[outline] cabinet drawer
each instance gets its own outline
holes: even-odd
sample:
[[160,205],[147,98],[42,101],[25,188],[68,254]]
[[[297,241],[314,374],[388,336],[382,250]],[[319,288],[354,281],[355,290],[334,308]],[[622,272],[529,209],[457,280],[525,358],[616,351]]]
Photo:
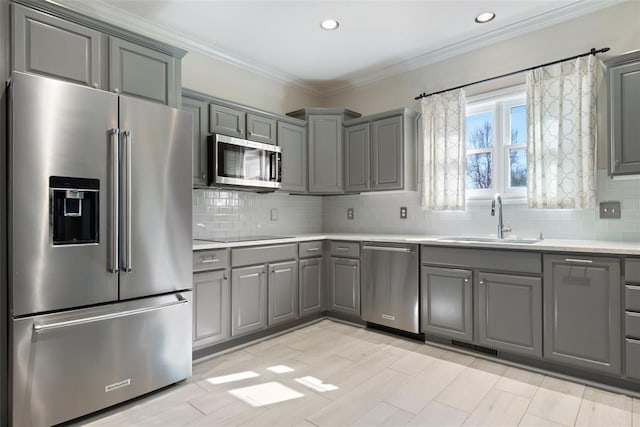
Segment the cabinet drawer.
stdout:
[[640,312],[640,286],[626,285],[625,288],[625,306],[626,310]]
[[625,315],[625,333],[627,337],[637,338],[640,339],[640,313],[626,312]]
[[359,242],[332,241],[330,243],[330,252],[331,256],[337,257],[348,258],[360,258],[360,246]]
[[428,264],[469,268],[479,268],[485,271],[495,270],[528,273],[541,273],[542,269],[542,258],[540,253],[519,252],[503,250],[493,250],[444,247],[423,246],[421,259],[423,264]]
[[319,257],[323,255],[323,241],[314,241],[312,242],[304,242],[299,244],[299,250],[298,254],[299,258]]
[[231,258],[232,266],[234,267],[267,263],[278,261],[282,261],[295,259],[297,254],[297,246],[294,242],[293,244],[267,246],[232,249]]
[[205,250],[195,251],[193,254],[193,270],[194,272],[227,268],[228,264],[228,249],[215,249],[213,250]]
[[640,283],[640,259],[624,259],[625,267],[625,282],[633,282]]
[[625,341],[626,359],[626,371],[625,369],[626,377],[629,379],[640,381],[640,340],[628,339],[628,337]]

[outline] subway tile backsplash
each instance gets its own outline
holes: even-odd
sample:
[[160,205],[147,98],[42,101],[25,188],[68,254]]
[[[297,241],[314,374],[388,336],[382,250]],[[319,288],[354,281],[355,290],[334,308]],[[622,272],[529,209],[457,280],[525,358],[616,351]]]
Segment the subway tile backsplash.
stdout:
[[[496,233],[497,219],[490,216],[490,202],[468,205],[465,211],[423,212],[420,207],[420,197],[418,192],[385,192],[322,197],[314,196],[293,196],[283,193],[259,194],[255,193],[209,189],[195,189],[193,193],[193,238],[222,238],[261,235],[284,235],[306,233],[332,232],[418,234],[443,235],[476,235]],[[598,170],[598,201],[621,201],[622,219],[598,219],[598,208],[578,210],[557,210],[529,209],[525,204],[504,204],[504,223],[513,229],[511,235],[525,237],[537,237],[542,233],[545,238],[566,239],[591,239],[640,242],[640,179],[612,180],[604,170]],[[400,219],[400,206],[408,207],[408,219]],[[354,208],[354,220],[347,219],[347,208]],[[271,221],[271,211],[277,209],[277,221]]]

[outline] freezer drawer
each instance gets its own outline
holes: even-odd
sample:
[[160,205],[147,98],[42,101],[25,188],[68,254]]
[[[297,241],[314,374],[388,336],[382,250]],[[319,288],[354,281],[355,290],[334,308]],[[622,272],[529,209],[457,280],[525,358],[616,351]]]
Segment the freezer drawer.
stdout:
[[90,413],[176,382],[191,376],[191,291],[90,308],[13,320],[11,357],[12,371],[12,425],[19,426],[52,425]]

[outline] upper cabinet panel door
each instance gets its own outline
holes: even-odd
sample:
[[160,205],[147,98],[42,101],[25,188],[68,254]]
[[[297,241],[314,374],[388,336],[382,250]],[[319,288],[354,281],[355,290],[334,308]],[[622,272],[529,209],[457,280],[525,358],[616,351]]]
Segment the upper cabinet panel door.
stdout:
[[277,131],[277,124],[276,120],[252,114],[247,114],[246,118],[247,132],[247,139],[253,141],[276,145],[277,141],[276,137]]
[[308,120],[309,134],[309,193],[343,193],[343,160],[342,156],[343,142],[342,115],[310,115]]
[[33,73],[64,80],[78,84],[99,88],[101,84],[100,53],[100,33],[91,29],[44,14],[12,3],[12,35],[13,39],[12,54],[12,69]]
[[639,58],[633,62],[609,68],[609,101],[611,154],[610,169],[612,175],[625,174],[640,174],[640,122],[637,117],[640,112],[640,53]]
[[368,122],[363,124],[352,126],[345,128],[345,191],[369,191],[370,173],[369,167],[370,163],[369,149],[370,141],[370,126]]
[[213,104],[209,104],[209,129],[210,133],[221,134],[233,137],[245,138],[245,112]]
[[177,60],[173,57],[111,36],[109,40],[110,46],[109,89],[125,95],[129,95],[176,107],[178,98],[176,83],[176,74]]
[[403,156],[403,117],[400,116],[374,121],[372,128],[373,132],[372,149],[372,190],[398,190],[403,189],[404,185]]
[[277,138],[278,144],[282,149],[282,189],[286,191],[299,192],[306,192],[307,188],[307,161],[306,128],[282,122],[278,122]]
[[193,99],[187,97],[183,97],[182,102],[182,110],[189,111],[192,115],[193,126],[192,155],[193,186],[207,186],[207,127],[208,105],[206,102]]

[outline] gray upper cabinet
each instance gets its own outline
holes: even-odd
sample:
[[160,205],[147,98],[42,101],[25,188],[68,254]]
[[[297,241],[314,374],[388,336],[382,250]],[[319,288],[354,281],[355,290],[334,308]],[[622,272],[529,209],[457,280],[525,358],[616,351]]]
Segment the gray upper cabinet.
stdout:
[[473,341],[473,311],[472,272],[468,270],[422,266],[421,283],[422,331],[426,334],[432,334],[469,342]]
[[277,137],[278,144],[282,149],[282,189],[286,191],[304,193],[307,189],[307,148],[306,131],[305,127],[282,122],[278,122]]
[[23,71],[69,81],[74,83],[98,88],[102,87],[101,66],[101,34],[97,31],[12,3],[12,70]]
[[532,277],[479,272],[478,277],[478,309],[479,333],[478,340],[481,345],[533,357],[542,357],[542,280],[537,277]]
[[193,130],[192,149],[192,161],[193,183],[193,187],[203,186],[207,186],[207,139],[208,105],[206,102],[183,96],[182,101],[182,110],[189,111],[192,115]]
[[177,95],[179,89],[176,79],[177,62],[174,57],[115,37],[109,37],[109,44],[110,48],[109,85],[110,90],[123,94],[137,97],[171,106],[177,106],[178,102]]
[[209,129],[210,133],[221,134],[234,137],[242,138],[246,138],[245,133],[245,122],[246,112],[214,104],[209,104]]
[[232,318],[232,336],[236,336],[260,330],[267,327],[267,284],[266,267],[262,264],[261,266],[238,268],[232,270],[231,314]]
[[246,114],[246,129],[247,139],[258,142],[276,145],[277,141],[277,120],[253,114]]
[[287,262],[269,264],[268,297],[269,308],[268,311],[268,322],[269,326],[288,321],[294,320],[298,318],[298,268],[296,260]]
[[315,193],[334,194],[343,192],[343,125],[343,117],[339,115],[310,115],[308,119],[309,139],[309,193]]
[[368,191],[370,188],[370,123],[362,123],[362,124],[345,127],[344,156],[344,175],[345,179],[344,186],[346,192],[355,192]]
[[580,255],[572,256],[544,255],[544,355],[545,359],[575,366],[581,368],[619,375],[621,371],[621,357],[622,335],[621,327],[620,264],[618,259],[587,257]]
[[320,256],[316,258],[304,259],[299,261],[299,315],[303,316],[321,312],[323,308],[322,299],[323,273],[323,260]]
[[195,273],[193,283],[194,300],[193,314],[194,318],[193,333],[194,347],[200,347],[213,344],[229,338],[231,334],[230,313],[231,298],[230,293],[230,284],[227,274],[227,269],[207,272]]
[[380,120],[377,120],[372,123],[372,130],[373,136],[372,141],[371,156],[372,190],[399,190],[404,188],[404,164],[403,154],[404,150],[403,141],[403,116],[398,116]]
[[330,305],[329,310],[337,312],[341,312],[346,314],[360,316],[360,261],[355,259],[330,258]]
[[606,60],[609,97],[608,102],[610,154],[609,171],[611,175],[640,174],[640,122],[638,118],[640,111],[640,50],[607,60]]

